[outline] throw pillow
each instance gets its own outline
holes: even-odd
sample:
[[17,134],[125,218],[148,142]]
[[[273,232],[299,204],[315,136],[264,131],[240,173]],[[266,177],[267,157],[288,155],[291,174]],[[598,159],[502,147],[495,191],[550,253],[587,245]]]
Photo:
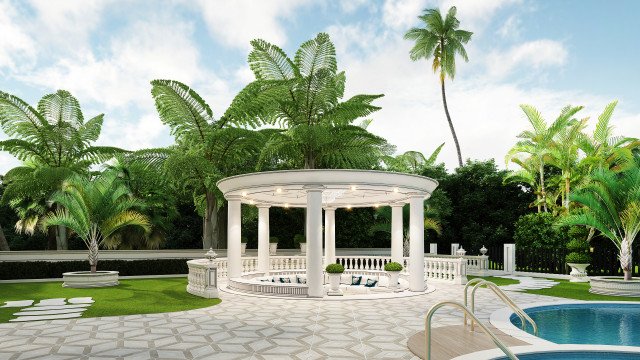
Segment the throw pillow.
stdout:
[[287,277],[288,278],[282,277],[280,277],[280,282],[283,283],[291,283],[291,279]]
[[352,275],[352,278],[351,285],[359,285],[361,284],[362,276],[360,276]]
[[375,285],[376,285],[378,281],[373,279],[368,279],[365,284],[364,286],[367,287],[375,287]]

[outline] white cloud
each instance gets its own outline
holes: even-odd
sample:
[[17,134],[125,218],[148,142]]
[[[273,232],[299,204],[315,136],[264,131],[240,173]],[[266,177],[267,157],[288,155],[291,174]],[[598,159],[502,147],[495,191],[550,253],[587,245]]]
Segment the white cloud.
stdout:
[[342,10],[346,13],[351,13],[368,3],[368,1],[366,0],[341,0],[340,2],[340,6]]
[[34,61],[37,52],[35,43],[25,31],[25,29],[16,22],[18,15],[18,11],[7,1],[2,1],[0,4],[0,38],[0,69],[4,67],[8,68],[14,72],[20,63],[29,62]]
[[498,29],[497,33],[503,38],[518,38],[520,34],[520,28],[521,22],[518,16],[514,15],[510,15],[507,19],[502,26]]
[[383,7],[383,21],[386,26],[396,29],[409,29],[410,26],[417,21],[417,17],[421,14],[423,9],[426,7],[427,3],[425,0],[385,0]]
[[515,46],[506,51],[495,51],[487,55],[486,60],[488,71],[492,76],[501,78],[506,76],[519,67],[523,67],[529,70],[539,70],[546,67],[557,67],[565,64],[568,57],[568,53],[561,42],[547,39],[541,39],[522,43]]
[[248,0],[236,0],[232,1],[218,0],[213,1],[207,0],[201,0],[197,3],[211,35],[228,46],[244,49],[248,49],[250,40],[261,38],[273,43],[283,46],[287,41],[287,36],[281,21],[294,15],[296,10],[307,2],[306,0],[281,1],[277,0],[262,0],[258,1]]

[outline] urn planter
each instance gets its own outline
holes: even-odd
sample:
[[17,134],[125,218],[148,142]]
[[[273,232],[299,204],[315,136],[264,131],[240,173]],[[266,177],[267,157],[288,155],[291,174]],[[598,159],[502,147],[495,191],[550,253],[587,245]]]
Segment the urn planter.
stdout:
[[328,273],[330,288],[328,292],[327,291],[327,295],[332,296],[341,296],[343,295],[339,288],[340,285],[341,273]]
[[270,255],[275,255],[277,250],[278,244],[279,243],[270,243],[269,246],[269,251]]
[[571,279],[570,277],[570,282],[587,282],[589,281],[589,277],[587,275],[586,268],[591,265],[588,263],[567,263],[571,268],[572,269],[570,273]]
[[300,249],[302,254],[306,254],[306,248],[307,250],[306,242],[301,242],[300,245]]
[[247,244],[246,242],[242,242],[241,245],[241,253],[243,256],[246,252]]
[[63,273],[63,287],[76,288],[84,288],[107,287],[119,285],[119,271],[98,271],[94,272],[88,271],[77,271],[75,272],[69,272]]
[[398,285],[399,279],[400,271],[386,271],[389,275],[389,289],[395,291],[399,291]]

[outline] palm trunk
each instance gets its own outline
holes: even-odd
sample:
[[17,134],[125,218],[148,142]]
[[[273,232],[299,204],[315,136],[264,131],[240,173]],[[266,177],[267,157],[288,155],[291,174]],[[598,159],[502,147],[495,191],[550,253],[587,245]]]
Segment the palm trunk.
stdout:
[[547,203],[545,187],[544,182],[544,164],[541,159],[539,172],[540,178],[541,191],[541,195],[543,202],[544,213],[548,211],[547,207]]
[[624,239],[621,244],[620,249],[620,262],[624,275],[624,280],[632,280],[632,269],[633,271],[632,262],[632,252],[631,243],[626,239]]
[[88,258],[90,266],[91,272],[95,273],[97,269],[98,258],[99,248],[99,233],[96,223],[91,226],[89,237],[89,247]]
[[570,192],[570,181],[569,177],[565,177],[565,194],[564,198],[565,202],[565,207],[568,213],[570,206],[570,202],[569,198]]
[[55,226],[52,226],[47,229],[47,250],[56,250],[57,248],[57,232]]
[[206,190],[206,208],[203,220],[203,249],[218,248],[218,240],[215,235],[217,226],[217,215],[216,211],[217,205],[217,200],[215,195],[212,191]]
[[308,151],[310,152],[305,153],[304,158],[304,168],[307,169],[315,169],[315,157],[312,151]]
[[5,238],[1,225],[0,227],[0,251],[10,251],[6,237]]
[[[55,227],[56,245],[56,249],[59,250],[68,250],[67,231],[65,226],[59,225]],[[59,206],[58,204],[54,205],[54,211],[58,210]]]
[[441,90],[443,103],[445,112],[447,119],[454,141],[456,148],[458,158],[459,166],[462,167],[463,165],[461,151],[457,136],[450,116],[448,109],[446,97],[444,77],[441,77]]

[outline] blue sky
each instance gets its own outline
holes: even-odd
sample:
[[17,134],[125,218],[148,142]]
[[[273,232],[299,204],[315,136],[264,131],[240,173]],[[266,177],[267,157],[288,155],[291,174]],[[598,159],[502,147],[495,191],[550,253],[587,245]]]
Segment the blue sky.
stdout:
[[[347,73],[347,96],[362,93],[384,93],[378,104],[384,109],[372,115],[372,131],[387,138],[400,152],[410,150],[429,152],[442,142],[447,143],[440,158],[451,168],[455,166],[455,152],[443,113],[437,79],[427,62],[411,62],[407,56],[411,43],[402,39],[405,30],[417,24],[417,17],[423,8],[457,6],[462,28],[475,32],[468,48],[470,63],[459,62],[457,77],[448,86],[449,104],[465,158],[479,159],[496,158],[499,165],[518,133],[527,125],[518,104],[527,103],[536,106],[551,120],[565,104],[585,105],[582,116],[595,118],[610,100],[620,100],[613,122],[619,133],[640,138],[640,70],[636,64],[640,54],[640,24],[635,18],[640,11],[640,2],[631,0],[614,2],[589,0],[556,1],[504,0],[465,1],[433,0],[339,1],[335,0],[187,1],[76,1],[66,0],[0,1],[0,89],[35,104],[41,96],[59,89],[69,89],[81,102],[86,118],[105,112],[105,123],[99,143],[133,149],[170,145],[173,140],[156,115],[149,92],[149,81],[156,78],[176,79],[191,85],[208,101],[217,115],[222,114],[237,91],[253,78],[245,62],[251,39],[260,37],[277,44],[292,55],[300,43],[323,31],[329,32],[338,50],[338,66]],[[0,152],[0,174],[17,164],[16,160]]]

